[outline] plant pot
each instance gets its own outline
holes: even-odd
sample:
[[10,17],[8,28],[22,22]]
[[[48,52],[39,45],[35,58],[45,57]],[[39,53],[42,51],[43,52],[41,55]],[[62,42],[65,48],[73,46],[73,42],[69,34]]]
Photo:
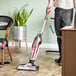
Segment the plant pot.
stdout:
[[27,26],[14,26],[12,31],[13,35],[13,39],[16,40],[26,40],[27,34]]

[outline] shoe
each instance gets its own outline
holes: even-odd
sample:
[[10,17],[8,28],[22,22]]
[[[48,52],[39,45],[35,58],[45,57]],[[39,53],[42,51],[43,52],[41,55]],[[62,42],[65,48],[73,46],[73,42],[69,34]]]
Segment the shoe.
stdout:
[[60,63],[61,61],[61,57],[57,58],[59,59],[55,59],[56,64],[57,63]]
[[62,66],[62,62],[60,61],[58,65],[61,66]]
[[55,61],[59,66],[63,66],[62,65],[61,57],[57,58],[59,59],[55,59]]

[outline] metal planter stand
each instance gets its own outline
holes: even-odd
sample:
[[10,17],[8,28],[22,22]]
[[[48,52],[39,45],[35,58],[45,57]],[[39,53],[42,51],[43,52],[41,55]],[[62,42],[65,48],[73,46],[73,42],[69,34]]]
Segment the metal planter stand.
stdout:
[[13,32],[13,36],[14,40],[25,40],[27,36],[27,27],[23,26],[14,26],[12,32]]
[[12,29],[13,39],[12,43],[12,47],[13,49],[14,40],[18,40],[19,42],[19,49],[21,46],[21,40],[25,40],[26,46],[27,50],[28,49],[27,42],[27,26],[14,26]]

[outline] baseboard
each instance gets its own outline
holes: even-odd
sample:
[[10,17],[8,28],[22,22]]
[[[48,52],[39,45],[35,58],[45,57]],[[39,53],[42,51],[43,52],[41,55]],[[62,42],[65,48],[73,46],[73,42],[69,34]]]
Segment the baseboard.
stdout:
[[[40,48],[48,50],[58,51],[58,47],[57,43],[42,43],[40,46]],[[21,42],[21,47],[26,47],[26,46],[25,42]],[[32,43],[28,42],[27,44],[30,49],[32,45]],[[15,42],[13,46],[18,46],[18,42]],[[10,46],[12,46],[12,42],[10,40],[9,45]]]

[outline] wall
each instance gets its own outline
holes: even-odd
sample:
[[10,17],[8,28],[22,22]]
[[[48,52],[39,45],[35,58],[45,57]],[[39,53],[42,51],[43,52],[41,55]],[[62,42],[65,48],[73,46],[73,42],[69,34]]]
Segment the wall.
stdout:
[[[7,15],[12,16],[13,10],[14,12],[15,8],[20,8],[24,5],[26,4],[30,5],[26,8],[29,10],[31,10],[33,7],[33,12],[29,19],[27,23],[28,27],[27,25],[27,40],[28,42],[32,42],[37,33],[39,33],[41,30],[44,20],[46,13],[46,9],[48,1],[47,0],[43,1],[45,0],[0,0],[0,15]],[[46,24],[45,31],[44,29],[44,34],[43,43],[50,43],[48,44],[54,43],[52,44],[56,43],[56,36],[54,35],[53,34],[50,29],[49,25],[51,24],[51,25],[54,31],[54,27],[53,20],[50,19],[52,17],[54,17],[54,8],[52,5],[52,10],[49,16],[49,20],[48,21]],[[12,35],[11,34],[9,38],[10,38],[11,41],[12,39]],[[12,34],[12,32],[9,33]]]

